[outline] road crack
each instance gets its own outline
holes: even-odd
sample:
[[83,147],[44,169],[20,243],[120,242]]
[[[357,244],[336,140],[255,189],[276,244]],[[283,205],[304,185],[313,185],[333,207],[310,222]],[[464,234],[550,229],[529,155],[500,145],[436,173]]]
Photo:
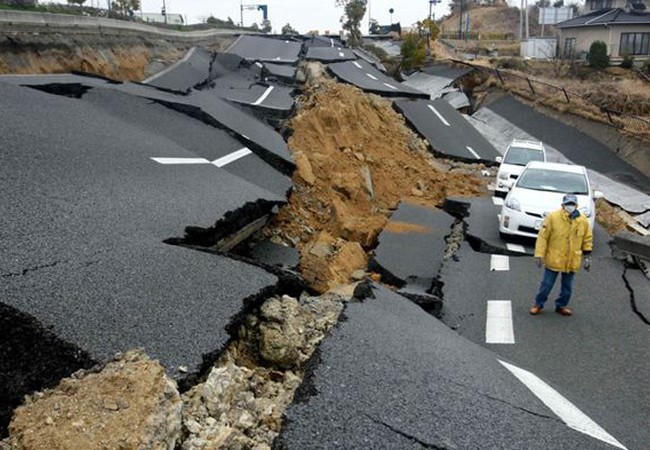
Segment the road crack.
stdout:
[[61,263],[61,261],[56,261],[51,263],[31,267],[23,269],[21,272],[12,272],[0,275],[5,278],[24,276],[31,272],[48,268],[54,267]]
[[630,294],[630,303],[633,311],[641,320],[641,321],[647,325],[650,325],[650,321],[643,313],[639,311],[636,302],[634,290],[627,279],[626,275],[628,268],[627,264],[626,264],[623,271],[622,278],[624,282],[626,287]]
[[362,414],[374,422],[378,424],[382,425],[397,434],[421,445],[423,448],[437,450],[449,450],[453,447],[440,446],[432,443],[426,442],[391,425],[385,422],[375,418],[367,414]]

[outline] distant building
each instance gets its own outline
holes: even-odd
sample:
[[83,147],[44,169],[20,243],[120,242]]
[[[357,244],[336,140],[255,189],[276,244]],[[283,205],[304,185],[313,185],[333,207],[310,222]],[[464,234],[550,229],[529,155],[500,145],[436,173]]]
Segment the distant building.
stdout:
[[[140,16],[143,22],[148,23],[165,23],[165,16],[160,13],[142,13]],[[175,14],[170,13],[166,14],[167,20],[166,24],[175,25],[184,25],[185,23],[182,14]]]
[[587,0],[586,5],[588,12],[581,16],[554,25],[558,31],[558,41],[560,55],[565,58],[577,58],[587,54],[592,43],[598,40],[606,43],[611,62],[620,62],[625,55],[633,56],[636,61],[642,61],[650,59],[650,12],[647,4],[650,0]]

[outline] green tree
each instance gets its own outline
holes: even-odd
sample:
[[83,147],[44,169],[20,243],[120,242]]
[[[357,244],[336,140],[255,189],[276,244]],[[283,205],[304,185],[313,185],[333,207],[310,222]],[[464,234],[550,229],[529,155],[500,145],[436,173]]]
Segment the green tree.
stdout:
[[123,15],[128,15],[129,11],[135,11],[140,9],[140,0],[114,0],[112,3],[112,10],[119,12]]
[[590,47],[589,51],[587,55],[587,60],[590,66],[599,69],[603,69],[609,66],[610,62],[610,58],[607,52],[607,46],[605,42],[597,40],[592,43]]
[[282,27],[281,32],[284,35],[297,35],[299,34],[297,30],[293,29],[293,27],[289,24],[291,23],[287,23],[286,25]]
[[360,26],[362,20],[366,12],[367,0],[336,0],[336,5],[344,7],[344,15],[341,19],[343,29],[348,31],[350,35],[348,43],[349,47],[359,47],[362,43],[362,36]]
[[418,23],[418,28],[425,31],[429,34],[431,40],[436,40],[439,35],[441,31],[439,27],[434,20],[427,18],[422,21]]
[[421,68],[425,63],[427,54],[426,43],[426,39],[416,33],[408,33],[403,40],[401,48],[402,64],[401,63],[402,69],[406,71]]

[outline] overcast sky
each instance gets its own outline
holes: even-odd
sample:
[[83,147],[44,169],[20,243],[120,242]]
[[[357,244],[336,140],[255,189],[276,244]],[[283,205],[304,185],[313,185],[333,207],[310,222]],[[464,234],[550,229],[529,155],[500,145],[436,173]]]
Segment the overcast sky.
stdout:
[[[279,32],[285,24],[290,23],[292,27],[302,33],[314,30],[335,32],[341,28],[339,20],[343,11],[335,6],[335,0],[243,0],[243,4],[268,4],[269,18],[275,32]],[[165,0],[168,13],[180,13],[191,23],[201,22],[211,15],[221,19],[232,18],[235,23],[240,22],[240,0]],[[393,21],[400,22],[404,26],[408,26],[428,16],[429,10],[429,0],[370,0],[370,15],[381,24],[390,24],[390,8],[394,8]],[[142,12],[160,12],[164,0],[142,0]],[[255,10],[244,10],[244,24],[249,25],[255,22],[260,23],[262,19],[262,12]],[[448,0],[444,0],[433,8],[438,17],[448,12]],[[367,12],[363,22],[363,32],[367,31],[368,14]]]

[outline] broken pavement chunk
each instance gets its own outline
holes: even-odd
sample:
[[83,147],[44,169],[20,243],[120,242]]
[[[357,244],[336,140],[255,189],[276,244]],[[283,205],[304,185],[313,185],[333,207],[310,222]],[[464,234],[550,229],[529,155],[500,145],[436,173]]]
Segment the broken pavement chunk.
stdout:
[[432,207],[427,207],[401,202],[399,206],[378,238],[379,242],[369,268],[381,274],[383,280],[398,287],[407,285],[420,287],[419,291],[423,293],[430,288],[439,270],[445,252],[446,244],[445,237],[450,234],[454,218],[443,211]]
[[[173,449],[181,435],[181,399],[174,382],[165,375],[165,369],[156,361],[152,361],[141,351],[126,352],[123,359],[111,362],[99,372],[62,380],[58,387],[27,397],[25,404],[17,409],[10,426],[10,441],[15,450],[33,450],[57,447],[55,443],[65,443],[65,448],[73,449],[98,450],[109,448],[150,448]],[[48,423],[54,426],[41,426]]]

